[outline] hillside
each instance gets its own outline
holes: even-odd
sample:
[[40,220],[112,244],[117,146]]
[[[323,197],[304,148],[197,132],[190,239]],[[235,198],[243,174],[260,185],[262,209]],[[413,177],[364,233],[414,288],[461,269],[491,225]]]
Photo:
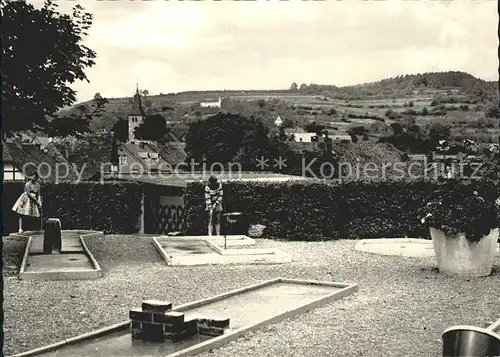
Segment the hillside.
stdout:
[[[285,97],[290,99],[296,96],[311,95],[327,95],[341,99],[351,96],[388,97],[410,95],[416,92],[453,91],[457,94],[472,94],[476,91],[487,91],[494,96],[498,91],[497,82],[485,81],[465,72],[450,71],[448,72],[434,72],[421,74],[401,75],[391,78],[383,79],[376,82],[340,87],[333,85],[303,84],[295,90],[291,89],[285,90],[232,90],[210,91],[189,91],[174,93],[151,95],[146,98],[154,104],[161,105],[178,103],[182,104],[195,103],[208,98],[236,98],[245,97],[249,99],[262,98]],[[129,104],[131,97],[123,98],[108,98],[111,104]],[[90,100],[73,105],[89,104]]]
[[[222,112],[238,114],[248,117],[254,116],[262,119],[272,130],[276,130],[274,121],[278,115],[284,119],[288,127],[302,127],[313,120],[343,134],[355,127],[364,126],[373,134],[390,132],[390,123],[412,121],[423,128],[437,122],[452,126],[452,136],[460,140],[465,137],[484,142],[497,142],[498,125],[494,120],[498,113],[493,109],[498,106],[497,82],[488,82],[463,72],[439,72],[420,74],[402,75],[375,82],[343,87],[311,84],[292,85],[290,90],[196,91],[142,96],[146,113],[163,115],[172,125],[187,124],[217,113],[219,109],[201,108],[199,103],[207,98],[222,98]],[[118,119],[125,119],[132,106],[132,96],[123,98],[109,98],[105,114],[91,124],[91,128],[109,130]],[[76,105],[68,111],[77,110]]]

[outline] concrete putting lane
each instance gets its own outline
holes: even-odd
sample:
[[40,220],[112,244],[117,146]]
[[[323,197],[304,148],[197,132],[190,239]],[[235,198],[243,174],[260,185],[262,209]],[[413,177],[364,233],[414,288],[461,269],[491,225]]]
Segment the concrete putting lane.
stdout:
[[[357,291],[357,286],[352,287],[345,284],[341,286],[301,283],[284,282],[280,280],[279,282],[261,286],[247,290],[219,299],[208,299],[203,303],[195,302],[192,307],[187,306],[184,308],[172,309],[184,312],[186,321],[197,317],[208,317],[213,316],[230,318],[230,326],[223,336],[229,335],[233,332],[253,326],[260,326],[271,318],[279,316],[287,317],[299,312],[300,308],[307,306],[316,302],[324,304],[333,295],[349,286],[351,291],[346,295]],[[112,356],[137,357],[167,357],[172,354],[208,341],[213,338],[206,336],[196,336],[190,339],[176,343],[168,342],[158,343],[133,340],[129,330],[125,328],[121,331],[115,332],[93,339],[70,344],[40,355],[47,357],[66,357],[75,356],[98,357]]]

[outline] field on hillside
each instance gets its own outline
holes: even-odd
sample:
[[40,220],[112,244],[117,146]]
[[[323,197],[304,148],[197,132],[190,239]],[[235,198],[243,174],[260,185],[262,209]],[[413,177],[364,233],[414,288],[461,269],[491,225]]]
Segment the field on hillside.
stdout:
[[[189,123],[196,120],[204,119],[220,111],[251,117],[258,117],[273,130],[277,129],[274,122],[278,116],[285,120],[284,127],[303,127],[311,122],[328,127],[336,134],[343,135],[353,128],[362,126],[373,135],[390,135],[391,131],[390,125],[394,123],[410,125],[415,124],[427,131],[433,124],[438,123],[450,126],[452,139],[461,140],[468,138],[482,143],[497,142],[499,131],[497,119],[494,114],[485,115],[489,104],[495,103],[495,96],[499,96],[493,82],[485,82],[466,73],[456,72],[442,72],[401,76],[363,85],[338,88],[334,86],[302,85],[297,90],[252,90],[196,91],[142,96],[142,102],[147,114],[160,114],[173,123]],[[108,98],[109,102],[104,116],[92,123],[92,129],[102,129],[109,130],[118,119],[125,119],[132,108],[133,96],[126,98]],[[218,100],[219,96],[222,100],[222,108],[201,108],[200,102],[206,100]]]
[[[481,142],[496,142],[499,133],[498,126],[492,118],[486,118],[482,108],[462,102],[441,105],[441,109],[431,105],[434,98],[427,96],[409,96],[392,99],[365,99],[348,101],[314,95],[302,95],[283,93],[254,92],[248,95],[239,94],[223,96],[222,111],[240,114],[248,117],[253,116],[260,117],[271,127],[278,116],[289,121],[289,126],[303,126],[312,121],[337,130],[340,136],[353,127],[364,126],[374,134],[378,132],[390,132],[390,128],[383,129],[379,126],[388,126],[392,123],[414,120],[416,124],[424,128],[436,123],[448,124],[452,129],[452,136],[459,140],[468,138]],[[199,94],[186,94],[182,95],[160,95],[143,97],[142,101],[147,114],[159,113],[169,121],[189,123],[194,120],[203,119],[218,112],[218,109],[201,108],[198,102],[206,97]],[[132,98],[110,98],[99,128],[110,129],[117,119],[125,119],[132,108]],[[387,115],[389,110],[395,113],[392,117]],[[421,115],[425,109],[429,115]],[[374,125],[379,127],[373,130]]]

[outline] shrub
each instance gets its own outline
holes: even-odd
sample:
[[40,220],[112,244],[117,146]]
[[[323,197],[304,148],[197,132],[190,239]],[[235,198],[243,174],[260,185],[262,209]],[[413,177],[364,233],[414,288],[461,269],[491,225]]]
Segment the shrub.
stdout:
[[[69,183],[49,184],[43,185],[41,193],[43,201],[43,209],[44,219],[52,217],[61,219],[63,229],[88,229],[101,230],[107,233],[136,233],[138,218],[141,212],[141,185],[134,183],[122,183],[110,182],[103,184],[91,182],[84,182],[76,184]],[[2,201],[4,233],[9,233],[17,230],[17,221],[16,214],[12,210],[13,205],[24,189],[24,182],[4,182],[4,188]],[[28,219],[29,225],[24,229],[40,229],[40,218],[35,219]]]
[[466,237],[469,241],[476,242],[489,233],[491,229],[499,227],[498,189],[496,184],[492,182],[474,182],[468,185],[457,180],[448,182],[434,191],[431,199],[424,208],[420,210],[420,214],[421,222],[427,226],[433,227],[442,230],[449,236],[454,236],[460,233],[465,233]]
[[[285,238],[292,240],[315,240],[328,239],[339,236],[337,217],[337,189],[330,184],[304,182],[266,183],[229,182],[224,184],[224,203],[226,212],[238,211],[244,213],[250,224],[261,224],[266,226],[266,235],[270,237]],[[204,211],[203,198],[203,183],[192,183],[187,187],[185,196],[186,228],[186,234],[203,234],[206,230],[207,216]]]
[[[235,211],[244,212],[252,224],[262,224],[268,227],[265,232],[267,237],[294,240],[327,240],[345,238],[353,239],[364,238],[397,237],[414,234],[422,227],[416,218],[415,212],[422,208],[435,185],[431,182],[389,182],[361,182],[357,181],[338,185],[329,183],[301,182],[268,183],[230,182],[224,184],[225,212]],[[185,207],[187,227],[187,234],[205,234],[207,219],[203,203],[203,184],[194,182],[186,188]],[[429,232],[424,232],[425,237]]]
[[418,113],[416,110],[412,109],[408,109],[404,111],[403,110],[403,114],[412,115],[414,116],[419,114]]
[[389,119],[394,119],[392,120],[402,118],[402,114],[398,112],[394,112],[396,111],[393,112],[389,115],[388,116]]

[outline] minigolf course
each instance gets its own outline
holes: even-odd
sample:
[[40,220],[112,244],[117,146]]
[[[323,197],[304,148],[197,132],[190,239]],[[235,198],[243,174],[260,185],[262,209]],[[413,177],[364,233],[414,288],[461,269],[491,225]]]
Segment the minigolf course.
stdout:
[[[382,238],[380,239],[363,239],[356,243],[355,248],[358,251],[381,255],[387,255],[407,257],[413,257],[417,258],[422,257],[435,257],[435,255],[432,240],[417,238]],[[500,253],[499,248],[497,248],[497,257]]]
[[19,274],[19,279],[24,280],[79,280],[96,279],[102,276],[101,269],[99,265],[88,248],[85,242],[85,238],[102,235],[102,232],[87,230],[61,230],[61,225],[59,219],[49,219],[46,223],[43,231],[30,231],[11,234],[11,236],[19,236],[28,238]]
[[183,305],[173,306],[171,302],[159,300],[145,300],[139,308],[130,310],[129,315],[130,320],[76,337],[67,339],[55,344],[19,354],[11,357],[44,356],[68,357],[73,356],[100,357],[111,356],[136,357],[171,357],[192,356],[218,347],[243,335],[247,332],[335,301],[356,293],[358,289],[357,284],[297,280],[277,278]]
[[291,262],[291,258],[289,254],[278,249],[270,248],[254,248],[255,240],[243,235],[230,235],[226,236],[187,236],[171,237],[165,236],[157,237],[153,237],[153,243],[165,262],[169,265],[198,265],[221,264],[279,264]]

